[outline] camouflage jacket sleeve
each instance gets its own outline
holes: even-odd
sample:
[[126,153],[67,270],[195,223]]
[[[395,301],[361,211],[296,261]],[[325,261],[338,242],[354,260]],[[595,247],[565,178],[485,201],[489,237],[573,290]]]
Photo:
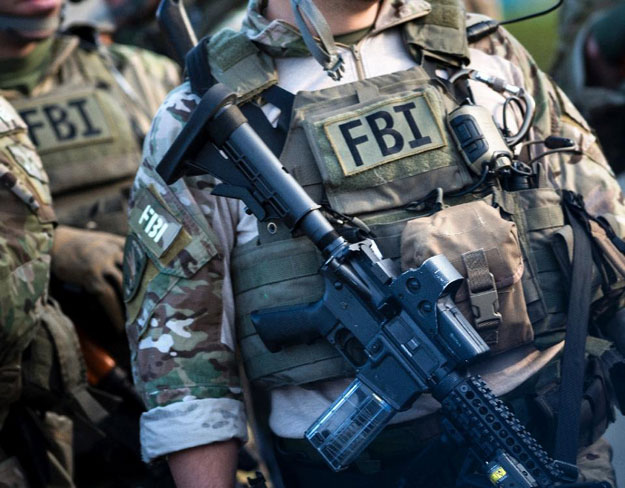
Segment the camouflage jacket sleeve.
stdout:
[[[553,186],[571,190],[582,194],[590,214],[606,216],[610,221],[615,223],[617,233],[621,236],[625,235],[625,203],[619,186],[611,169],[600,148],[596,137],[583,117],[559,87],[553,82],[549,76],[542,72],[522,45],[501,27],[497,33],[482,40],[475,47],[485,52],[508,60],[520,69],[523,86],[533,96],[536,103],[536,114],[531,135],[533,140],[543,140],[552,134],[572,139],[584,154],[580,155],[567,153],[553,155],[543,159],[547,175]],[[542,145],[537,145],[534,155],[547,149]]]
[[26,126],[13,109],[4,99],[0,99],[0,291],[0,379],[0,424],[7,405],[19,395],[21,354],[31,341],[38,325],[47,296],[53,228],[55,218],[51,208],[51,200],[46,176],[41,162],[27,136]]
[[[543,158],[541,168],[545,177],[553,187],[571,190],[582,195],[590,215],[606,217],[618,236],[625,237],[625,201],[619,185],[610,166],[606,160],[595,135],[583,117],[559,87],[545,74],[541,72],[526,50],[511,36],[500,28],[497,33],[481,41],[475,47],[486,52],[509,60],[520,69],[522,82],[525,89],[531,93],[536,103],[536,114],[530,139],[542,140],[551,135],[561,136],[572,139],[583,154],[560,153]],[[602,327],[607,323],[616,310],[623,307],[624,298],[614,293],[600,303],[596,303],[594,308],[597,324]],[[617,343],[625,343],[625,329],[619,326],[618,330],[604,331]],[[535,155],[547,149],[542,145],[536,145],[534,151]],[[623,283],[622,277],[614,284],[613,289],[620,289]]]
[[141,429],[143,456],[147,459],[194,446],[235,438],[246,439],[246,421],[234,352],[235,348],[232,329],[233,309],[228,270],[228,249],[234,244],[237,204],[209,195],[214,183],[210,177],[185,178],[168,188],[153,170],[187,119],[197,100],[185,84],[171,93],[157,114],[145,144],[144,160],[137,176],[131,197],[129,222],[131,231],[126,245],[124,270],[125,278],[124,290],[128,315],[127,330],[130,343],[135,382],[149,410],[142,416]]

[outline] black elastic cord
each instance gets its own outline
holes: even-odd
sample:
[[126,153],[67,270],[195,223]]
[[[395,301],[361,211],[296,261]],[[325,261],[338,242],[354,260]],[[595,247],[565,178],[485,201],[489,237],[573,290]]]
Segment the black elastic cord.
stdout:
[[560,148],[558,149],[554,149],[546,151],[540,154],[529,161],[526,165],[530,166],[541,159],[550,155],[561,153],[570,153],[578,155],[584,155],[583,151],[576,148]]
[[524,16],[518,18],[505,21],[499,22],[499,25],[506,25],[519,22],[528,20],[548,14],[557,9],[564,3],[564,0],[559,0],[555,5],[545,10],[535,13]]
[[489,168],[486,164],[483,168],[482,173],[478,181],[468,188],[457,192],[451,193],[445,193],[445,196],[450,197],[458,197],[463,196],[474,191],[478,188],[485,182],[489,172]]

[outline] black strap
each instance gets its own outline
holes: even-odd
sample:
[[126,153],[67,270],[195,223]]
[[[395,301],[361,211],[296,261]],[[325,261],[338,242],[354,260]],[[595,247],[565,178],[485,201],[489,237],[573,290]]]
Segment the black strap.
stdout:
[[573,230],[574,242],[571,285],[568,308],[564,352],[562,363],[562,377],[559,398],[559,413],[556,431],[555,458],[572,464],[576,463],[580,425],[580,417],[585,367],[585,348],[591,302],[592,244],[590,238],[588,222],[581,196],[565,190],[563,196],[565,214]]
[[[294,98],[293,94],[275,85],[262,93],[263,99],[282,110],[276,129],[272,126],[259,106],[253,102],[249,102],[242,106],[241,110],[250,124],[260,136],[275,155],[279,158],[285,143],[290,124]],[[187,54],[185,62],[187,72],[193,93],[201,97],[218,81],[212,75],[208,61],[207,48],[211,36],[206,36]]]
[[205,94],[207,90],[217,82],[212,75],[209,63],[208,64],[207,48],[210,40],[210,36],[205,36],[190,50],[186,56],[185,62],[186,70],[191,86],[192,92],[201,97]]
[[257,105],[250,102],[240,107],[242,112],[248,120],[249,123],[277,158],[280,156],[286,140],[286,133],[278,128],[274,128],[269,122],[261,108]]
[[294,94],[276,85],[274,85],[263,93],[263,98],[268,102],[279,108],[281,111],[281,115],[278,122],[278,128],[286,134],[289,130],[290,124],[294,101]]
[[618,250],[623,254],[625,254],[625,241],[618,236],[607,219],[603,216],[599,216],[594,220],[605,230],[606,234],[611,241]]

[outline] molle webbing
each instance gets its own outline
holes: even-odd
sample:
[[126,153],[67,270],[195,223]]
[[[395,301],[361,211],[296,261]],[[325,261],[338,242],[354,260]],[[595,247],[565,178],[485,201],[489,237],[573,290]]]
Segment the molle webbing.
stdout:
[[[50,179],[50,185],[53,196],[82,188],[103,185],[134,175],[141,156],[140,143],[136,138],[127,108],[117,103],[125,97],[97,52],[80,49],[73,43],[74,38],[62,38],[55,40],[54,53],[65,57],[57,75],[63,78],[63,84],[30,97],[10,100],[30,126],[31,138],[36,145]],[[56,65],[57,61],[53,59],[52,64]]]
[[[261,50],[243,33],[225,29],[210,38],[206,50],[211,73],[216,80],[224,84],[236,93],[242,103],[250,100],[278,82],[276,71],[272,57]],[[428,54],[452,65],[461,66],[469,63],[469,52],[466,31],[466,16],[461,3],[456,0],[438,0],[432,3],[432,12],[425,16],[402,24],[404,41],[416,61],[421,59],[420,50],[425,50]]]
[[[149,124],[149,119],[138,111],[134,105],[118,103],[128,98],[99,52],[79,48],[77,38],[65,36],[55,39],[51,52],[51,61],[45,82],[37,86],[33,96],[17,98],[11,101],[29,125],[31,138],[36,145],[50,180],[50,188],[57,206],[59,221],[64,224],[78,227],[91,226],[100,230],[124,234],[127,220],[125,204],[127,193],[141,158],[139,128]],[[62,78],[63,84],[47,86],[58,77]]]
[[[236,247],[232,259],[233,284],[236,306],[239,343],[249,379],[268,388],[297,384],[302,384],[324,379],[344,377],[354,373],[332,346],[322,339],[311,345],[297,345],[272,354],[263,345],[250,320],[250,312],[272,307],[295,305],[315,302],[324,295],[324,282],[318,271],[323,261],[322,257],[312,243],[305,237],[293,238],[283,225],[259,223],[259,246],[256,240]],[[384,257],[400,258],[400,238],[406,220],[393,220],[388,222],[371,226]],[[391,217],[407,217],[406,212],[394,212]],[[268,226],[273,232],[267,231]]]
[[351,370],[333,347],[324,340],[320,340],[311,345],[296,345],[274,354],[265,349],[250,320],[250,312],[277,306],[286,306],[318,301],[323,296],[323,278],[317,272],[323,260],[312,243],[304,238],[277,241],[258,247],[255,241],[236,247],[232,259],[233,281],[236,306],[239,343],[249,379],[267,388],[306,383],[329,378],[344,377],[350,374]]
[[236,93],[240,103],[244,103],[277,83],[278,81],[272,58],[260,51],[251,40],[241,33],[226,29],[211,37],[208,43],[207,54],[211,73],[217,81],[222,83]]
[[[397,209],[423,198],[438,186],[449,192],[458,190],[471,183],[472,179],[459,153],[451,141],[443,122],[445,114],[458,106],[451,94],[431,81],[427,72],[419,65],[411,69],[317,91],[298,93],[295,99],[290,133],[280,158],[282,163],[318,203],[326,201],[337,211],[350,215]],[[376,119],[385,118],[395,143],[394,152],[383,146],[391,143],[389,138],[380,137]],[[408,110],[413,129],[409,129],[402,110]],[[356,128],[352,134],[345,127]]]
[[[31,343],[28,358],[23,361],[24,376],[27,380],[24,389],[41,392],[51,392],[57,395],[62,395],[64,401],[70,400],[72,408],[84,415],[94,424],[100,423],[108,416],[107,412],[91,394],[87,388],[86,369],[75,328],[72,322],[65,316],[56,302],[50,300],[42,315],[42,326]],[[30,398],[28,393],[25,398]]]
[[405,41],[415,57],[419,55],[418,51],[421,50],[450,64],[458,66],[467,65],[470,61],[470,57],[466,32],[466,14],[460,2],[456,0],[438,0],[431,2],[432,12],[426,16],[405,24],[404,29],[404,35]]
[[[314,302],[323,296],[323,279],[317,274],[322,258],[307,238],[291,238],[287,228],[260,223],[259,228],[259,240],[236,248],[232,260],[233,277],[241,351],[251,380],[269,388],[290,384],[300,384],[325,378],[334,378],[349,375],[349,369],[337,354],[326,344],[319,342],[311,346],[298,346],[273,354],[267,351],[256,334],[248,314],[255,310]],[[495,200],[517,225],[520,243],[523,251],[525,270],[522,283],[529,316],[535,332],[537,345],[547,347],[561,340],[565,326],[567,297],[564,276],[552,249],[553,236],[565,223],[558,192],[551,189],[538,189],[525,192],[503,193],[497,192]],[[363,219],[376,235],[376,241],[385,257],[398,258],[400,254],[400,237],[407,219],[417,217],[399,209]]]
[[495,201],[510,216],[517,226],[520,243],[523,252],[525,269],[522,280],[524,293],[529,317],[535,332],[536,342],[540,347],[552,345],[562,339],[562,334],[565,327],[567,303],[567,287],[562,284],[567,282],[553,250],[554,235],[566,224],[561,204],[561,197],[556,189],[544,188],[514,192],[496,192]]

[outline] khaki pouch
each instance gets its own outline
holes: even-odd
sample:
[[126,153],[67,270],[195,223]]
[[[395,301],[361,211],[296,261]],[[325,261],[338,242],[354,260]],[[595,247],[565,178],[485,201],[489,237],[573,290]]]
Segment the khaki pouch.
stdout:
[[473,325],[490,347],[492,354],[502,352],[533,341],[533,331],[526,309],[521,279],[524,269],[523,259],[515,224],[501,217],[499,211],[482,200],[447,208],[431,216],[412,220],[406,225],[401,238],[401,259],[402,269],[418,267],[427,259],[443,253],[466,279],[454,299],[458,308]]
[[[621,293],[625,284],[625,255],[617,248],[604,228],[594,220],[588,220],[590,235],[601,257],[600,261],[593,260],[589,269],[593,270],[589,277],[592,281],[592,298],[595,309],[595,313],[599,313],[612,302],[611,298]],[[554,235],[551,244],[552,248],[565,277],[569,281],[571,276],[574,244],[573,232],[570,225],[566,225]],[[608,302],[601,306],[597,306],[597,301],[602,299]],[[600,262],[601,270],[596,266]]]
[[605,260],[619,276],[617,276],[616,281],[622,281],[625,277],[625,255],[618,250],[607,234],[605,229],[595,221],[591,220],[589,221],[591,234],[595,242],[602,252]]

